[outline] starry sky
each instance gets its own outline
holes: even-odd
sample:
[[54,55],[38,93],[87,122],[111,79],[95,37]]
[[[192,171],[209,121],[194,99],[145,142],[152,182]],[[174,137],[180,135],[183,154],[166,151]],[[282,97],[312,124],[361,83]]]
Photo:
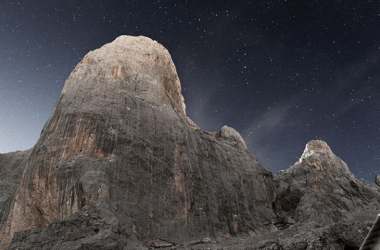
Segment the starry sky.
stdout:
[[372,181],[375,173],[380,171],[380,63],[380,2],[373,0],[356,1],[352,0],[273,0],[269,1],[253,0],[154,0],[150,1],[136,0],[52,0],[16,1],[0,1],[0,153],[31,148],[38,139],[42,127],[49,117],[58,99],[65,80],[76,65],[88,51],[93,50],[113,40],[120,35],[144,35],[160,42],[170,51],[178,71],[187,107],[187,114],[203,130],[214,131],[226,124],[238,130],[245,140],[250,150],[258,157],[259,161],[275,173],[294,164],[301,155],[306,143],[313,139],[324,139],[336,154],[344,160],[357,177]]

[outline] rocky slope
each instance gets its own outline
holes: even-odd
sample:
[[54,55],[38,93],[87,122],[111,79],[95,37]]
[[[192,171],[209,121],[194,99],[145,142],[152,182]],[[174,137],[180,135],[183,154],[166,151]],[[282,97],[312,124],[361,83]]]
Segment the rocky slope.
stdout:
[[353,214],[360,212],[366,208],[376,210],[380,210],[380,198],[379,194],[380,190],[375,184],[356,179],[342,160],[333,153],[326,142],[316,140],[308,143],[303,154],[298,162],[287,170],[279,172],[274,178],[277,188],[276,208],[279,213],[286,218],[302,223],[313,221],[322,224],[327,224],[352,218]]
[[163,46],[146,37],[121,36],[113,42],[87,54],[67,79],[60,98],[35,147],[30,151],[0,157],[0,173],[11,185],[9,191],[0,193],[0,208],[3,214],[0,226],[0,249],[144,249],[151,248],[174,249],[332,249],[355,249],[365,237],[372,217],[366,215],[379,210],[380,186],[355,179],[343,161],[334,155],[326,143],[319,141],[310,141],[302,157],[294,166],[273,176],[269,170],[259,164],[255,157],[247,150],[244,140],[235,129],[225,126],[215,132],[203,132],[187,117],[179,79],[169,53]]

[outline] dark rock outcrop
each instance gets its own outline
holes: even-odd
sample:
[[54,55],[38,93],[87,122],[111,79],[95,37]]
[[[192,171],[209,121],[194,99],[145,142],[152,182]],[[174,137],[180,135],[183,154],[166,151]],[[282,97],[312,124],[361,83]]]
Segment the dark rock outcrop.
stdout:
[[280,172],[274,178],[278,189],[276,203],[276,207],[281,217],[285,218],[289,217],[300,223],[315,222],[324,225],[346,220],[351,219],[355,213],[360,213],[364,208],[380,209],[380,188],[372,183],[359,180],[352,174],[345,163],[339,157],[335,156],[326,142],[316,140],[308,143],[302,156],[296,164],[288,169]]
[[[224,235],[258,234],[269,230],[276,219],[272,207],[275,191],[271,172],[259,164],[254,156],[248,151],[242,138],[235,130],[225,127],[214,133],[202,132],[185,114],[185,107],[176,70],[168,52],[164,47],[148,38],[121,36],[113,42],[87,54],[75,69],[66,82],[59,100],[37,143],[32,152],[3,234],[2,247],[9,244],[15,232],[42,227],[57,228],[61,246],[53,249],[65,249],[62,242],[72,242],[72,234],[62,231],[71,221],[71,217],[86,210],[96,209],[101,205],[109,218],[111,213],[114,219],[111,239],[120,238],[119,231],[124,231],[126,235],[137,238],[147,246],[156,246],[200,239],[220,237]],[[39,247],[51,247],[50,243],[43,241],[40,234],[47,235],[52,230],[43,228],[29,230],[30,234],[20,233],[13,240],[19,249],[22,244],[41,242]],[[79,230],[76,224],[85,219],[74,217],[75,225],[66,228],[74,234]],[[103,233],[110,225],[99,223],[99,231]],[[77,245],[70,243],[70,249],[79,249],[82,243],[78,240]],[[81,227],[84,232],[93,230],[91,226]],[[103,237],[98,237],[99,245]]]
[[0,154],[0,231],[5,228],[5,224],[7,220],[8,215],[17,190],[19,186],[22,176],[24,170],[31,151],[32,150],[26,150],[28,151],[10,153],[6,154]]
[[[105,250],[122,249],[127,245],[131,245],[125,232],[119,230],[117,220],[112,213],[101,207],[95,208],[84,207],[84,209],[70,217],[57,222],[54,222],[45,227],[33,228],[23,231],[18,232],[14,235],[13,242],[7,249],[29,250],[30,249],[103,249]],[[134,244],[135,247],[140,245]]]
[[[371,223],[348,222],[346,223],[338,223],[320,228],[310,224],[306,224],[300,227],[289,229],[287,229],[255,237],[245,238],[226,238],[218,242],[198,242],[194,244],[186,244],[177,248],[182,250],[187,249],[197,249],[201,250],[212,249],[235,250],[235,249],[252,250],[336,250],[342,250],[353,249],[358,250],[362,242],[369,230]],[[167,250],[171,248],[163,248]]]

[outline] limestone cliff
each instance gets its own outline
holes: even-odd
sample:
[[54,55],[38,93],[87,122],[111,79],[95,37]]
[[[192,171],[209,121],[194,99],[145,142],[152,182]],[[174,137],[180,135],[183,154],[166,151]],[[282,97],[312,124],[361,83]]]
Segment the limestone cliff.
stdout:
[[[126,246],[127,239],[136,238],[146,246],[155,246],[227,235],[257,234],[269,230],[276,219],[272,207],[275,191],[271,172],[259,164],[254,156],[248,151],[242,138],[235,130],[225,127],[214,133],[203,132],[186,116],[184,101],[175,67],[167,50],[161,45],[146,37],[121,36],[113,42],[87,54],[74,70],[66,82],[58,102],[29,158],[17,195],[13,204],[4,230],[1,245],[2,249],[11,242],[14,233],[32,228],[40,228],[58,221],[66,221],[74,215],[78,218],[91,218],[83,215],[83,211],[96,211],[107,223],[100,223],[91,234],[82,235],[78,244],[95,244],[99,241],[105,242],[110,238],[121,249]],[[67,234],[63,233],[59,242],[73,240]],[[28,238],[30,245],[33,238],[42,243],[41,235]],[[14,238],[16,243],[20,239],[21,234]],[[72,229],[67,225],[67,230],[80,230],[76,227]],[[93,228],[92,223],[87,223],[88,227]],[[30,234],[35,235],[37,231],[32,230]]]

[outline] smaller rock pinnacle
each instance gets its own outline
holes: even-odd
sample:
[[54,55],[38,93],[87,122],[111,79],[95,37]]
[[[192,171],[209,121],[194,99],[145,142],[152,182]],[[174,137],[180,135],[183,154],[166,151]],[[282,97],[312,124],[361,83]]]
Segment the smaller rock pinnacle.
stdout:
[[325,142],[321,140],[313,140],[308,143],[307,144],[303,153],[301,157],[298,162],[299,163],[301,163],[303,159],[305,159],[310,156],[314,154],[329,154],[333,155],[333,153],[328,144]]

